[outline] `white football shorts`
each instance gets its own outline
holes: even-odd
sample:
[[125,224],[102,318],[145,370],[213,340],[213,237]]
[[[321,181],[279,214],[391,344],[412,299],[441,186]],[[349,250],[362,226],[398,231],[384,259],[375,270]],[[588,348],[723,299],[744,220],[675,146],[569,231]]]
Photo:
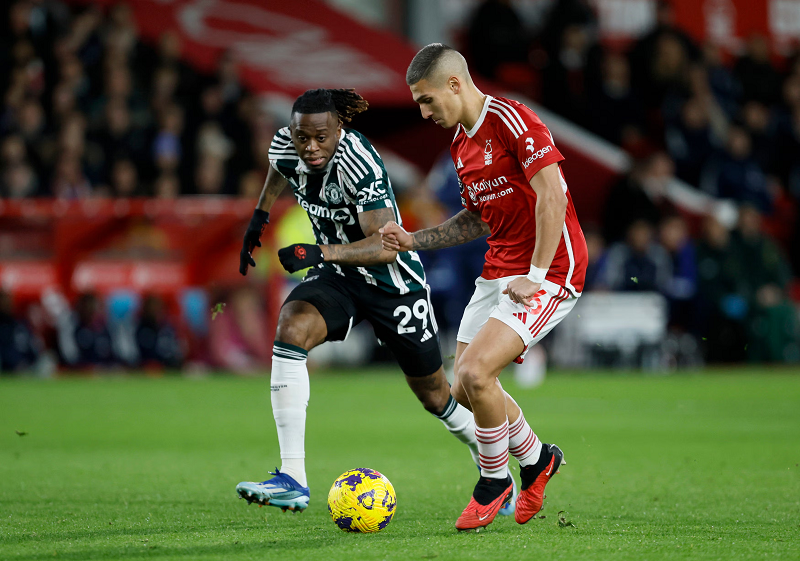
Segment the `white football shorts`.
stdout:
[[490,280],[479,277],[475,281],[476,289],[464,312],[457,336],[457,341],[467,344],[471,342],[490,317],[501,321],[513,329],[521,338],[526,347],[515,362],[521,362],[528,350],[548,334],[574,307],[578,299],[567,290],[546,279],[534,298],[531,307],[513,302],[508,295],[502,294],[508,283],[522,275],[516,275]]

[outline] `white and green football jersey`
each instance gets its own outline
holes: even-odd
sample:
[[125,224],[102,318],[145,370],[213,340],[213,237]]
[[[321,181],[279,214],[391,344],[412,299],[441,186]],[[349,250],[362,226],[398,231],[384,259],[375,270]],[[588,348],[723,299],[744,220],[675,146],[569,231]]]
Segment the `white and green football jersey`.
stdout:
[[[289,127],[284,127],[275,134],[269,152],[271,166],[288,180],[299,203],[311,220],[317,244],[349,244],[365,238],[358,221],[358,213],[387,207],[392,209],[397,223],[402,224],[390,181],[380,156],[364,136],[352,129],[343,129],[336,153],[323,171],[311,173],[292,145]],[[422,264],[416,252],[401,252],[392,264],[364,267],[353,267],[325,262],[317,266],[358,281],[373,285],[390,293],[403,294],[423,289],[426,282]]]

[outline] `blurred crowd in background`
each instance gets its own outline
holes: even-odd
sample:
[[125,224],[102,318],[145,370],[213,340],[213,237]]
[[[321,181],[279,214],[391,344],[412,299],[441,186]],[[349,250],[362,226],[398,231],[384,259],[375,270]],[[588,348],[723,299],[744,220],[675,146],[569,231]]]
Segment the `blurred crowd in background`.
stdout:
[[129,7],[121,2],[104,13],[99,7],[73,8],[57,2],[41,1],[14,1],[0,13],[4,20],[0,26],[0,66],[5,69],[0,77],[0,89],[3,93],[0,126],[2,178],[0,196],[14,198],[40,196],[72,199],[99,196],[126,197],[149,196],[172,198],[184,194],[241,194],[252,198],[260,192],[262,175],[268,165],[267,152],[275,126],[259,108],[254,97],[241,86],[232,57],[221,57],[214,75],[201,75],[181,60],[181,40],[177,34],[166,32],[157,45],[146,45],[139,38]]
[[[626,150],[635,159],[631,170],[610,192],[601,224],[583,223],[591,256],[586,291],[656,291],[667,297],[670,330],[694,337],[702,361],[800,362],[796,277],[800,274],[800,221],[795,219],[800,201],[800,55],[776,63],[764,38],[752,37],[740,57],[730,58],[713,45],[699,45],[674,25],[669,2],[658,3],[656,28],[623,50],[604,47],[596,38],[597,18],[588,0],[558,0],[537,33],[527,29],[509,1],[487,0],[478,6],[460,44],[476,73],[537,100],[546,107]],[[213,74],[201,74],[182,61],[179,35],[166,32],[155,45],[141,42],[129,8],[122,2],[105,11],[91,6],[78,9],[53,0],[22,0],[6,4],[0,13],[0,198],[176,197],[189,194],[258,197],[268,165],[267,151],[276,126],[255,97],[241,85],[233,56],[222,56]],[[57,319],[46,327],[34,308],[21,316],[8,293],[0,293],[0,371],[32,368],[50,348],[49,360],[71,367],[147,366],[160,369],[193,365],[243,372],[263,371],[271,360],[262,295],[252,286],[221,295],[204,295],[198,305],[169,306],[157,296],[138,295],[133,303],[106,302],[92,293],[38,307]],[[424,256],[436,310],[445,331],[456,327],[473,288],[467,280],[479,276],[486,243],[482,241]],[[443,155],[424,183],[397,195],[409,230],[436,224],[460,210],[457,182],[449,155]],[[663,194],[664,184],[677,178],[713,197],[733,200],[740,210],[735,226],[713,215],[692,223]],[[216,301],[226,301],[228,307],[210,322],[207,312]]]

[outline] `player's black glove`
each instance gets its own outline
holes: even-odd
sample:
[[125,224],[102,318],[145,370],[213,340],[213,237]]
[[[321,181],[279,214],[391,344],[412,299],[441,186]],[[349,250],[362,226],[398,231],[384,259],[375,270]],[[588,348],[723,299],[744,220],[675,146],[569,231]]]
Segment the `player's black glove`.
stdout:
[[319,245],[307,244],[295,244],[278,250],[278,255],[280,262],[286,271],[292,273],[305,268],[316,266],[324,261],[322,250]]
[[256,267],[256,264],[251,254],[255,247],[261,247],[260,237],[269,221],[269,212],[256,208],[244,236],[243,247],[240,253],[240,263],[239,272],[243,275],[247,275],[248,266]]

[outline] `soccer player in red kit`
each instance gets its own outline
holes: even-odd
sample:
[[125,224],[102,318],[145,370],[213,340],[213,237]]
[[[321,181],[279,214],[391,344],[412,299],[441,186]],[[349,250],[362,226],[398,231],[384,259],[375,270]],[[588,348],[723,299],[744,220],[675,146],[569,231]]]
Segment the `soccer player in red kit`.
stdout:
[[407,81],[424,117],[445,128],[457,127],[450,151],[460,182],[463,211],[438,226],[410,233],[391,221],[380,230],[385,249],[395,251],[438,249],[464,243],[488,234],[489,249],[481,276],[459,326],[452,392],[457,401],[474,412],[481,473],[470,502],[456,522],[457,530],[476,530],[490,524],[513,489],[507,463],[509,452],[520,462],[521,486],[514,517],[519,524],[527,523],[542,507],[545,486],[564,462],[562,451],[556,445],[542,443],[527,423],[517,403],[504,391],[497,378],[510,361],[521,362],[528,350],[558,324],[574,306],[583,288],[588,252],[560,164],[563,159],[549,131],[533,111],[517,101],[485,95],[474,85],[463,57],[450,47],[436,43],[420,49],[408,68]]

